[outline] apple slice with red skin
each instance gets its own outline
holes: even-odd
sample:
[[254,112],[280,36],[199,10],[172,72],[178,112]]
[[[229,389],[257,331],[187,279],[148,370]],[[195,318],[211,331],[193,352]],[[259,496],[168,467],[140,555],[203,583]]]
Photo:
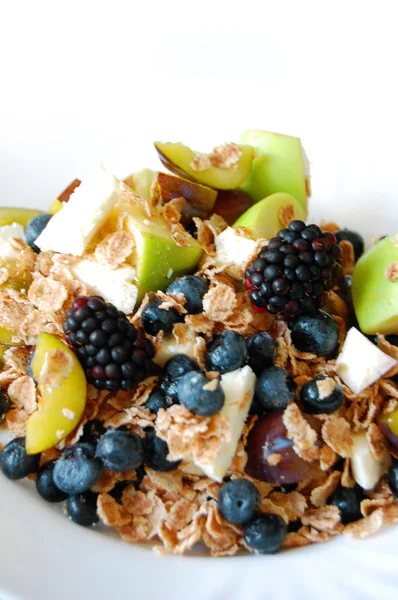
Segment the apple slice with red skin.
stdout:
[[238,189],[236,190],[219,190],[216,202],[212,211],[212,213],[220,215],[231,227],[253,204],[251,197],[244,191]]
[[209,187],[172,175],[161,172],[157,173],[157,181],[162,199],[165,204],[176,198],[182,197],[186,200],[186,204],[183,209],[183,214],[188,217],[198,217],[205,218],[209,216],[216,202],[217,196],[217,191]]

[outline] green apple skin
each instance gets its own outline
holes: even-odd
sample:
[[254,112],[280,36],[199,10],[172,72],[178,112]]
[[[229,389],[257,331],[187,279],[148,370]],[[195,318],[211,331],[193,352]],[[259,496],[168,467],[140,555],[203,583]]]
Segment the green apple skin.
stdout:
[[155,172],[148,168],[144,168],[137,172],[130,175],[124,179],[124,183],[126,183],[135,192],[140,196],[146,200],[150,200],[151,192],[151,188],[152,184],[156,177]]
[[250,174],[240,187],[250,195],[254,201],[259,201],[271,194],[278,192],[285,192],[294,196],[307,211],[309,191],[309,164],[302,145],[300,138],[266,131],[247,131],[242,135],[240,140],[241,144],[249,144],[255,148],[255,156]]
[[189,166],[197,153],[181,143],[177,143],[165,142],[167,143],[156,142],[155,146],[160,159],[164,166],[177,175],[181,177],[190,179],[206,186],[216,189],[223,190],[234,189],[241,185],[249,175],[252,166],[253,156],[253,148],[249,145],[239,145],[242,153],[237,163],[230,167],[217,167],[211,166],[203,170],[194,170]]
[[398,247],[397,236],[390,236],[378,242],[361,257],[355,267],[352,282],[352,298],[357,319],[362,332],[366,334],[374,334],[378,333],[386,335],[393,334],[398,334],[398,280],[392,282],[386,278],[386,271],[391,264],[398,263]]
[[234,223],[233,228],[244,227],[249,231],[253,239],[264,238],[269,239],[277,234],[282,229],[287,225],[280,222],[280,214],[283,207],[291,208],[292,212],[292,216],[291,220],[306,220],[307,212],[293,195],[285,193],[275,193],[258,202],[251,207]]
[[127,228],[133,235],[135,242],[135,249],[129,260],[136,269],[136,284],[138,288],[138,294],[137,303],[141,301],[145,294],[151,291],[165,290],[172,281],[176,278],[194,271],[196,266],[202,257],[203,251],[199,243],[191,235],[187,246],[177,246],[172,237],[164,220],[160,217],[151,217],[150,222],[148,217],[133,208],[128,208]]
[[11,207],[0,207],[0,226],[10,225],[15,222],[21,225],[25,228],[30,221],[35,217],[41,214],[44,214],[43,211],[32,209],[21,208]]

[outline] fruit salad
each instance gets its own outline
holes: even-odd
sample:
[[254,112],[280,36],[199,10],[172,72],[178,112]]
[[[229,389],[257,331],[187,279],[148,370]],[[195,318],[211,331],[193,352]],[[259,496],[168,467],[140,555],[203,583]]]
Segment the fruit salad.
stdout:
[[70,520],[86,528],[97,524],[116,529],[125,542],[151,542],[158,553],[186,554],[199,542],[213,557],[245,552],[268,554],[330,540],[340,534],[362,539],[398,517],[398,235],[381,238],[366,252],[361,234],[325,221],[317,224],[307,221],[310,186],[308,161],[299,138],[262,131],[245,132],[239,143],[225,143],[206,155],[179,143],[154,143],[164,170],[143,169],[120,180],[102,167],[71,183],[51,204],[48,213],[16,208],[0,208],[0,421],[9,434],[8,443],[1,447],[0,470],[9,480],[30,479],[45,502],[59,503]]

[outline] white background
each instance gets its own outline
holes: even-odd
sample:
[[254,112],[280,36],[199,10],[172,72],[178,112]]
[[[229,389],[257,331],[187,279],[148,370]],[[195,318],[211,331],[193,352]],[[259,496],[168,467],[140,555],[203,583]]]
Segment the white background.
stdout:
[[[0,1],[0,204],[46,207],[70,181],[100,162],[119,175],[157,163],[152,140],[184,141],[198,150],[207,150],[217,143],[237,139],[244,129],[267,129],[301,136],[312,164],[313,214],[359,228],[369,237],[398,230],[397,200],[398,196],[398,39],[395,1],[293,1],[213,0],[101,2],[62,0]],[[64,560],[81,561],[75,548],[105,548],[103,539],[75,528],[68,539],[68,558],[62,553],[70,527],[64,520],[57,536],[58,522],[51,511],[51,544],[57,544],[57,568],[51,566],[52,549],[43,542],[48,508],[34,500],[30,518],[27,497],[0,481],[1,505],[9,513],[0,515],[2,542],[0,588],[6,590],[11,576],[24,600],[47,600],[42,584],[43,566],[33,561],[45,560],[47,571],[65,580],[56,595],[47,579],[48,598],[63,599],[71,580],[59,571]],[[398,549],[397,534],[350,548],[350,560],[356,560],[352,571],[335,544],[321,552],[322,564],[317,563],[317,551],[310,551],[305,590],[319,597],[396,598],[397,566],[381,557],[382,548]],[[194,597],[221,599],[223,594],[210,589],[216,577],[219,590],[228,590],[229,600],[246,598],[249,588],[251,600],[265,597],[254,579],[239,578],[239,563],[222,561],[196,582]],[[288,558],[269,562],[277,570],[267,575],[268,585],[277,590],[277,576],[290,599]],[[164,598],[180,598],[166,577],[174,572],[168,563],[156,563]],[[99,600],[111,597],[108,586],[115,585],[110,568],[95,594]],[[263,566],[253,558],[250,564],[245,560],[245,573],[262,580]],[[30,519],[38,541],[21,542]],[[134,589],[144,597],[145,586],[135,573]],[[19,552],[26,571],[19,582],[17,568]],[[179,571],[194,572],[193,562],[179,563]],[[346,573],[333,567],[337,558],[348,567]],[[328,578],[322,583],[321,565],[329,566]],[[149,582],[146,597],[152,600],[155,581]],[[127,547],[125,561],[139,552]],[[300,569],[305,567],[306,553],[300,555]],[[126,568],[117,581],[128,581]],[[83,572],[70,575],[87,582]],[[112,560],[113,545],[104,563]],[[122,562],[122,549],[114,550]],[[319,581],[311,588],[311,576]],[[128,597],[118,590],[118,598]]]

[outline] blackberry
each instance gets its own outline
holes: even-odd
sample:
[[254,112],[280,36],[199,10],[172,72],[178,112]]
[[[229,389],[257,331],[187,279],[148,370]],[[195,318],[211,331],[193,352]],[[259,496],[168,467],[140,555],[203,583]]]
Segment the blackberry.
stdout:
[[128,320],[125,314],[117,310],[115,306],[98,296],[81,297],[77,298],[68,312],[63,327],[68,342],[75,350],[80,361],[83,366],[89,383],[100,389],[106,389],[112,391],[130,389],[136,384],[147,376],[151,370],[154,351],[152,344],[145,336],[143,330],[135,328]]
[[248,268],[245,274],[245,286],[249,293],[253,309],[257,312],[267,311],[272,314],[280,314],[286,317],[296,316],[303,313],[311,313],[318,309],[323,304],[324,292],[333,286],[340,268],[339,261],[342,252],[336,241],[335,235],[328,232],[322,232],[318,225],[312,224],[307,226],[304,222],[296,220],[291,222],[287,229],[282,230],[263,247],[259,255]]

